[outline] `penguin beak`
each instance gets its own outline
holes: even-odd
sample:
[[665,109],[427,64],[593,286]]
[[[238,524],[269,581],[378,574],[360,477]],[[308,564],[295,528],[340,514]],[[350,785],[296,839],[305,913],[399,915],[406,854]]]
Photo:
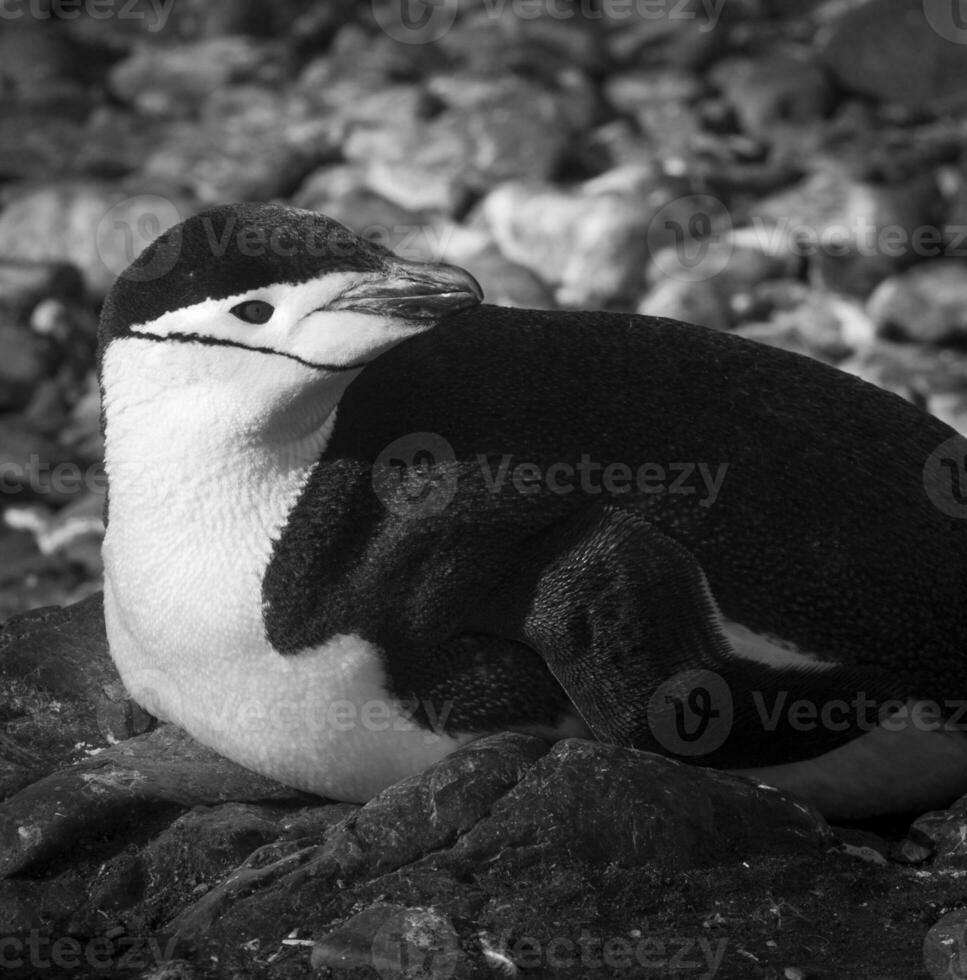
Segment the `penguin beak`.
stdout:
[[385,272],[377,278],[362,280],[352,285],[327,305],[327,309],[367,313],[421,322],[433,321],[480,304],[483,298],[482,289],[473,276],[459,267],[440,263],[424,263],[404,260],[394,256],[387,260]]

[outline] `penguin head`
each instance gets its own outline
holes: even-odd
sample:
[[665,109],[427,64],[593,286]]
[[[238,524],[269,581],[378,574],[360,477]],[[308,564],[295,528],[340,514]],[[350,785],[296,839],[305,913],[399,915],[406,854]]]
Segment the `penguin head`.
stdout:
[[308,390],[338,392],[373,358],[411,336],[430,329],[442,318],[480,303],[483,293],[472,275],[454,266],[405,260],[319,213],[274,205],[248,203],[209,208],[167,231],[146,248],[114,284],[103,306],[99,336],[99,362],[106,399],[105,365],[157,399],[171,393],[219,391],[237,404],[284,406]]

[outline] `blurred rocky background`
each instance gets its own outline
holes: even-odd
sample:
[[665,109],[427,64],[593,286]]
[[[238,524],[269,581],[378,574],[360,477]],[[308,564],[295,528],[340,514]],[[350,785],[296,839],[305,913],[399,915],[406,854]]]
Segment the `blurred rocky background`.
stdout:
[[323,212],[409,256],[464,264],[481,280],[489,301],[526,307],[603,308],[680,317],[821,358],[907,397],[967,432],[967,19],[947,0],[425,0],[275,0],[6,0],[0,12],[0,622],[22,609],[77,600],[98,589],[103,481],[94,357],[97,310],[113,278],[164,228],[212,202],[277,199]]

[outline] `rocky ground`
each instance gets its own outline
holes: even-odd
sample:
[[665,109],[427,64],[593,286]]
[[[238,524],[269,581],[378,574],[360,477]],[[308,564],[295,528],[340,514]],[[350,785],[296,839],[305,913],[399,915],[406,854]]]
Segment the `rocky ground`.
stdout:
[[[94,352],[97,309],[114,276],[162,229],[214,201],[278,199],[323,211],[409,257],[454,261],[475,273],[491,302],[530,307],[605,308],[675,316],[810,354],[900,393],[967,433],[967,30],[950,4],[925,0],[713,0],[383,3],[233,0],[62,4],[39,0],[3,7],[0,52],[0,623],[26,609],[78,601],[98,590],[103,481]],[[503,754],[479,753],[401,791],[424,823],[402,858],[366,848],[400,816],[396,797],[361,810],[315,806],[230,771],[209,783],[190,774],[218,768],[195,747],[165,742],[123,699],[91,619],[83,642],[63,639],[47,613],[8,625],[0,708],[0,787],[10,796],[0,858],[11,875],[0,895],[0,934],[46,927],[84,940],[177,935],[203,972],[216,946],[241,975],[303,976],[314,966],[372,974],[371,936],[402,928],[439,944],[430,975],[580,976],[609,968],[507,952],[519,939],[579,938],[582,929],[623,942],[659,937],[665,951],[624,975],[711,976],[710,967],[672,965],[675,944],[726,941],[716,977],[893,978],[967,976],[943,930],[962,936],[963,811],[892,826],[845,851],[815,817],[729,784],[713,817],[696,803],[713,791],[677,769],[661,778],[681,787],[681,809],[666,811],[639,785],[629,785],[642,823],[613,829],[588,786],[562,788],[560,763],[620,774],[624,760],[515,742]],[[545,852],[533,843],[570,805],[586,807],[615,838],[585,861],[588,829],[569,825]],[[143,770],[160,750],[186,759],[181,781]],[[481,806],[438,817],[449,783],[465,802],[479,789]],[[532,815],[510,827],[493,821],[515,807]],[[388,977],[401,947],[390,943],[378,969]],[[47,782],[67,763],[81,763],[63,786]],[[751,820],[761,833],[735,837],[732,825]],[[67,815],[43,809],[63,791]],[[57,679],[72,655],[74,686]],[[241,873],[224,876],[263,844]]]
[[570,980],[612,976],[658,980],[955,980],[961,976],[967,865],[967,800],[945,811],[870,825],[832,828],[812,809],[766,786],[644,753],[574,739],[555,744],[509,733],[482,740],[360,806],[321,802],[241,769],[167,725],[159,727],[126,700],[106,650],[99,597],[60,610],[53,608],[16,617],[0,630],[0,700],[5,726],[0,745],[0,953],[5,977],[110,977],[162,980],[228,977],[286,980],[307,976],[391,980],[475,980],[517,976]]

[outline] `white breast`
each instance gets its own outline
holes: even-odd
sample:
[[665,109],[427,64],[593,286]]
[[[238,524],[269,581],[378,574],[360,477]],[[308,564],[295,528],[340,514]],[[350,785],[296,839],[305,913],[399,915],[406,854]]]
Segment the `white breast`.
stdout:
[[132,359],[149,360],[163,343],[124,339],[108,347],[103,366],[110,515],[104,546],[106,623],[112,656],[131,695],[154,715],[182,726],[199,740],[241,764],[301,789],[344,800],[366,800],[380,789],[437,761],[464,741],[416,727],[405,708],[387,697],[379,652],[357,635],[337,635],[318,648],[283,657],[270,648],[262,617],[262,582],[274,544],[332,430],[334,411],[312,431],[271,443],[243,437],[233,405],[221,404],[217,385],[206,390],[204,407],[130,369]]

